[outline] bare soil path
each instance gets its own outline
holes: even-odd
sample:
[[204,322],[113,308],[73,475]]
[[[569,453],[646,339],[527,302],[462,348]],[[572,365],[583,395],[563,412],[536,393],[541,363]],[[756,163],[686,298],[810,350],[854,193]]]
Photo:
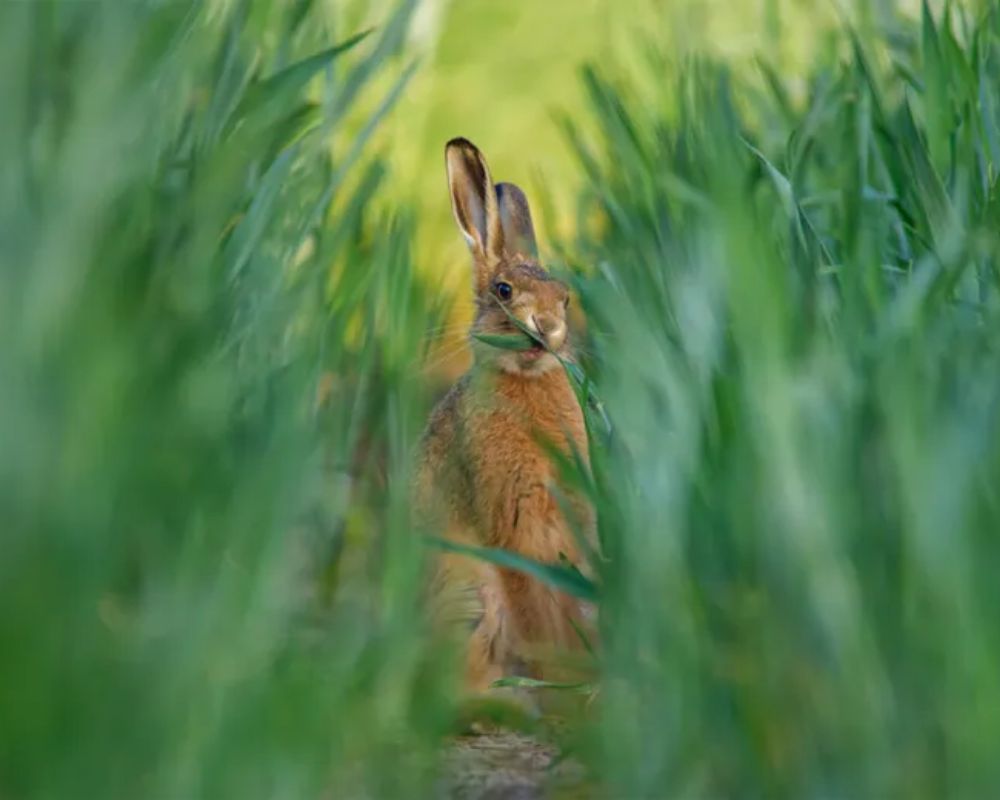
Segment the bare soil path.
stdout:
[[585,789],[583,769],[571,759],[558,760],[558,749],[555,745],[520,733],[500,731],[493,733],[465,736],[456,739],[446,755],[440,797],[450,800],[539,800],[546,798],[581,800],[591,796]]

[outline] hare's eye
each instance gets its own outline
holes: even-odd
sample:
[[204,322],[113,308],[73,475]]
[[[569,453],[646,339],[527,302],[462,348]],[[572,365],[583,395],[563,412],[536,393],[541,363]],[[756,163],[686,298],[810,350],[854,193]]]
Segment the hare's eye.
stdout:
[[497,282],[494,287],[496,295],[500,300],[505,301],[509,300],[512,296],[513,290],[510,284],[505,282]]

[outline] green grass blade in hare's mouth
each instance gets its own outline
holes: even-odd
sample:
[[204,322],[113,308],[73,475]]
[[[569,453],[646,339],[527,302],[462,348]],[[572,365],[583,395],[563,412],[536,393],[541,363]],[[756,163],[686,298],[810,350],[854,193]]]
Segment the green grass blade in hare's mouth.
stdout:
[[518,351],[527,351],[533,349],[536,345],[535,341],[531,338],[522,334],[488,334],[474,333],[473,338],[486,344],[499,349]]

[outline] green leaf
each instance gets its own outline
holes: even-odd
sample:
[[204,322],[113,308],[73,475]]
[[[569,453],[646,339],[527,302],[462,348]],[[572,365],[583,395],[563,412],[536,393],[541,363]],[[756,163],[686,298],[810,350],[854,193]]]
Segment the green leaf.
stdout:
[[297,62],[262,81],[250,86],[229,121],[226,133],[231,133],[239,126],[254,132],[266,129],[286,116],[289,105],[304,89],[312,78],[338,56],[350,50],[362,41],[371,33],[370,29],[353,36],[341,43]]
[[217,144],[220,132],[227,129],[235,109],[239,107],[259,66],[259,56],[245,54],[241,48],[241,33],[245,23],[246,9],[244,4],[237,8],[230,21],[225,42],[221,45],[217,54],[210,102],[204,116],[202,142],[205,147]]
[[941,49],[938,31],[926,0],[922,5],[921,44],[925,90],[923,102],[929,153],[933,166],[943,174],[947,168],[948,135],[951,124],[950,118],[952,111],[951,100],[948,93],[949,83],[948,71]]
[[234,231],[223,252],[223,258],[229,278],[234,279],[244,267],[261,240],[273,218],[274,209],[281,196],[281,191],[290,173],[293,162],[293,152],[289,150],[281,154],[268,169],[260,183],[247,212]]
[[[592,384],[583,369],[576,363],[557,356],[571,381],[579,403],[584,410],[596,414],[599,418],[606,437],[610,438],[613,433],[612,425],[603,404],[593,388]],[[588,439],[591,429],[589,415],[585,413],[585,421],[588,432]]]
[[279,152],[299,141],[318,124],[321,116],[321,110],[318,104],[305,101],[292,110],[285,118],[275,125],[272,131],[272,151]]
[[588,602],[598,602],[598,589],[595,583],[584,576],[577,570],[554,564],[546,564],[505,549],[468,545],[436,537],[427,537],[433,546],[446,551],[468,555],[504,568],[513,569],[535,578],[546,585]]
[[473,338],[486,344],[499,349],[518,351],[525,351],[530,350],[535,347],[535,341],[528,336],[520,334],[508,334],[502,335],[478,333],[473,333]]
[[795,200],[794,191],[790,181],[781,171],[776,168],[762,152],[744,139],[743,143],[760,162],[767,172],[775,187],[788,215],[792,217],[795,213],[797,205]]
[[794,120],[793,106],[781,75],[777,71],[774,66],[762,57],[757,57],[754,62],[761,72],[765,80],[768,90],[773,97],[780,113],[786,121]]
[[495,680],[491,685],[491,688],[515,688],[569,690],[589,693],[594,690],[594,685],[589,682],[562,682],[537,679],[521,676],[509,676]]
[[581,643],[589,655],[596,657],[594,646],[579,623],[570,616],[569,622]]

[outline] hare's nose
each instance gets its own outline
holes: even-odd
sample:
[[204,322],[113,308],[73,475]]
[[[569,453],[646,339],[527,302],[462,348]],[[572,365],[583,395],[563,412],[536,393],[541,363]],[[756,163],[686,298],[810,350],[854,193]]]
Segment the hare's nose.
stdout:
[[561,347],[565,340],[566,330],[566,325],[564,321],[555,315],[545,313],[532,316],[536,328],[545,340],[550,349],[557,350]]

